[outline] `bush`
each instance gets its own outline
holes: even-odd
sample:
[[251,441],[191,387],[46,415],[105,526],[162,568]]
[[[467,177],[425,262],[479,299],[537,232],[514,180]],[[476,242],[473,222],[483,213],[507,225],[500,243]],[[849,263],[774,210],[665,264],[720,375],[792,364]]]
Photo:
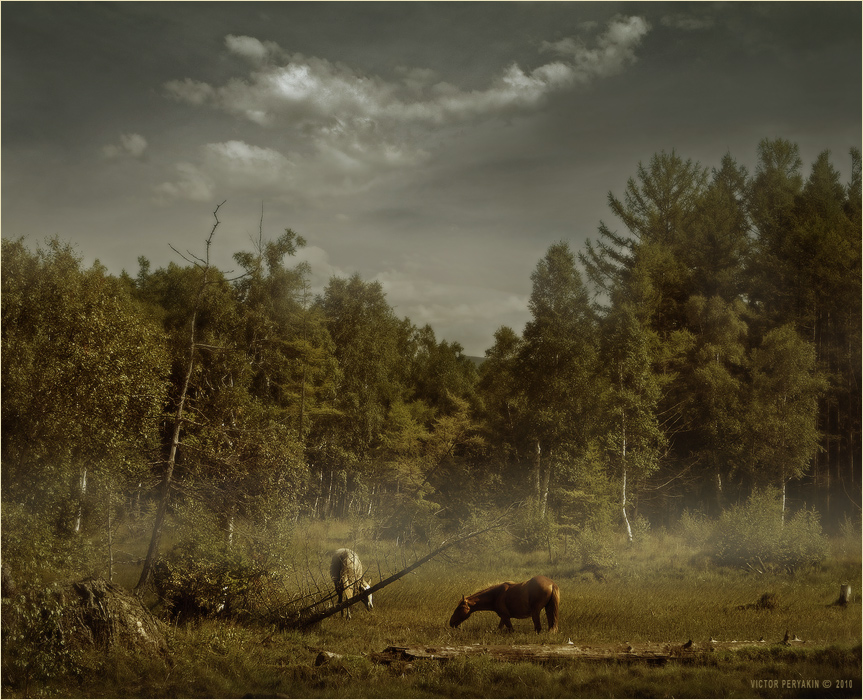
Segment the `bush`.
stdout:
[[575,543],[575,551],[580,560],[582,569],[595,570],[613,568],[617,565],[616,553],[612,543],[612,536],[592,527],[587,527],[577,535]]
[[166,557],[159,560],[153,569],[153,584],[170,618],[187,621],[219,614],[223,616],[236,616],[258,613],[260,590],[267,576],[265,571],[244,561],[241,556],[224,553],[204,552],[192,542],[186,542],[174,548]]
[[713,534],[715,529],[715,522],[711,520],[701,513],[684,510],[679,521],[678,526],[679,533],[687,545],[698,550],[703,550],[707,545],[707,543]]
[[745,504],[734,506],[722,514],[706,544],[714,560],[720,564],[744,567],[760,571],[766,568],[775,567],[791,571],[802,566],[817,564],[825,558],[827,553],[827,540],[821,529],[819,517],[815,510],[801,509],[783,525],[781,500],[776,490],[754,491]]
[[514,546],[519,552],[528,553],[541,549],[550,549],[552,543],[557,539],[558,527],[554,518],[547,508],[545,514],[541,514],[536,504],[520,510],[510,529],[514,539]]
[[9,566],[17,579],[35,582],[42,580],[48,581],[63,577],[80,575],[93,563],[88,540],[60,530],[55,525],[56,509],[37,510],[32,512],[22,504],[4,503],[2,507],[2,549],[4,562]]
[[40,696],[42,685],[76,672],[79,665],[79,653],[75,646],[69,643],[69,637],[75,632],[66,621],[66,606],[60,587],[56,584],[49,587],[37,587],[16,594],[2,603],[2,675],[4,688],[22,692],[24,697]]
[[[215,615],[237,617],[259,612],[263,602],[262,589],[274,578],[269,573],[273,563],[280,560],[276,548],[262,546],[261,538],[251,538],[240,535],[246,529],[239,517],[236,522],[234,542],[229,542],[224,529],[218,526],[218,517],[198,504],[187,502],[176,505],[183,538],[161,557],[153,567],[152,583],[167,613],[171,618],[186,621]],[[268,534],[281,533],[289,538],[290,532],[279,527],[284,521],[272,522]]]
[[632,533],[632,542],[634,546],[641,546],[645,544],[650,534],[651,528],[650,523],[643,515],[637,515],[632,521],[630,525]]
[[383,519],[381,524],[374,533],[376,538],[395,539],[400,545],[426,544],[437,536],[442,524],[440,516],[442,509],[439,504],[426,500],[422,494],[412,495],[400,494],[393,497],[387,508],[389,515]]
[[854,556],[859,556],[861,551],[861,527],[859,519],[852,519],[846,514],[840,524],[838,543],[839,550],[843,557]]

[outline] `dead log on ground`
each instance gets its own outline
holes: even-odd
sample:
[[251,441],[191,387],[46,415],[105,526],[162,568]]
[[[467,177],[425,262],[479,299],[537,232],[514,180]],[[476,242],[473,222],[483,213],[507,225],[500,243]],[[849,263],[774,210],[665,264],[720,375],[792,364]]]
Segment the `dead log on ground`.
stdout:
[[290,628],[306,629],[336,614],[354,604],[362,601],[369,596],[405,576],[448,549],[480,535],[503,526],[505,524],[502,517],[493,525],[478,531],[472,532],[449,541],[445,541],[442,545],[409,566],[364,590],[360,593],[349,598],[341,603],[323,611],[314,611],[321,605],[319,601],[282,619],[278,625],[281,629]]
[[[378,653],[372,653],[370,657],[373,662],[383,664],[429,660],[444,662],[463,656],[483,656],[496,660],[510,662],[524,661],[537,663],[567,661],[588,661],[634,663],[645,663],[649,665],[664,665],[671,662],[688,664],[702,662],[717,650],[735,650],[750,647],[770,647],[766,641],[735,641],[719,642],[712,639],[702,644],[689,641],[681,644],[659,643],[630,644],[626,643],[610,646],[597,646],[577,645],[571,642],[560,644],[494,645],[391,646]],[[785,643],[806,643],[796,638]]]

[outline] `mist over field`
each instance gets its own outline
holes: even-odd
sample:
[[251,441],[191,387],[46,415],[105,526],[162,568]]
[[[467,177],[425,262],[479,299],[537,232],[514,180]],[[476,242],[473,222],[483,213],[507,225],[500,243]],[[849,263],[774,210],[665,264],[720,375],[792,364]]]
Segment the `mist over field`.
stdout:
[[[2,691],[10,697],[559,697],[783,697],[814,688],[832,697],[859,697],[861,624],[861,305],[860,6],[852,3],[400,3],[8,3],[3,6],[2,380]],[[545,592],[554,581],[561,605],[536,622],[521,599],[489,600],[538,576]],[[459,605],[464,623],[447,625]]]

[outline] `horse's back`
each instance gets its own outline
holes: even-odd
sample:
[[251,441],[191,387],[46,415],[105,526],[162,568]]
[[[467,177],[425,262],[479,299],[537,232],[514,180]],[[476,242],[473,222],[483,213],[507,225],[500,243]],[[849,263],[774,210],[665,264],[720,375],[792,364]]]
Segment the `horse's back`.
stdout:
[[330,573],[334,583],[343,580],[347,582],[352,582],[361,578],[363,574],[363,569],[361,561],[354,551],[346,548],[335,550],[331,560]]
[[537,575],[525,583],[529,590],[531,590],[537,593],[551,595],[554,590],[558,588],[556,584],[549,578],[543,575]]

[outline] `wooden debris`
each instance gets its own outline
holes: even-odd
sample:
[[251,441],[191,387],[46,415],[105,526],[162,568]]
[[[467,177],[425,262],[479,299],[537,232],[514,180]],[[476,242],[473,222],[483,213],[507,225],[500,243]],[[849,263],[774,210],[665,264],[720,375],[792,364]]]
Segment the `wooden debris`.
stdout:
[[[586,646],[575,644],[570,640],[561,644],[499,645],[391,646],[378,653],[370,654],[372,662],[384,664],[409,661],[428,660],[443,662],[462,656],[483,656],[502,661],[515,662],[519,661],[544,662],[575,660],[634,663],[645,663],[649,665],[663,665],[671,661],[679,663],[695,662],[718,650],[734,650],[746,647],[765,647],[770,645],[763,638],[757,641],[737,641],[721,642],[711,639],[702,645],[689,640],[680,644],[660,643],[629,644],[606,646]],[[788,645],[806,643],[788,634],[788,641],[780,642]]]
[[326,651],[321,651],[317,656],[315,662],[315,666],[321,666],[333,661],[342,659],[343,655],[332,652]]

